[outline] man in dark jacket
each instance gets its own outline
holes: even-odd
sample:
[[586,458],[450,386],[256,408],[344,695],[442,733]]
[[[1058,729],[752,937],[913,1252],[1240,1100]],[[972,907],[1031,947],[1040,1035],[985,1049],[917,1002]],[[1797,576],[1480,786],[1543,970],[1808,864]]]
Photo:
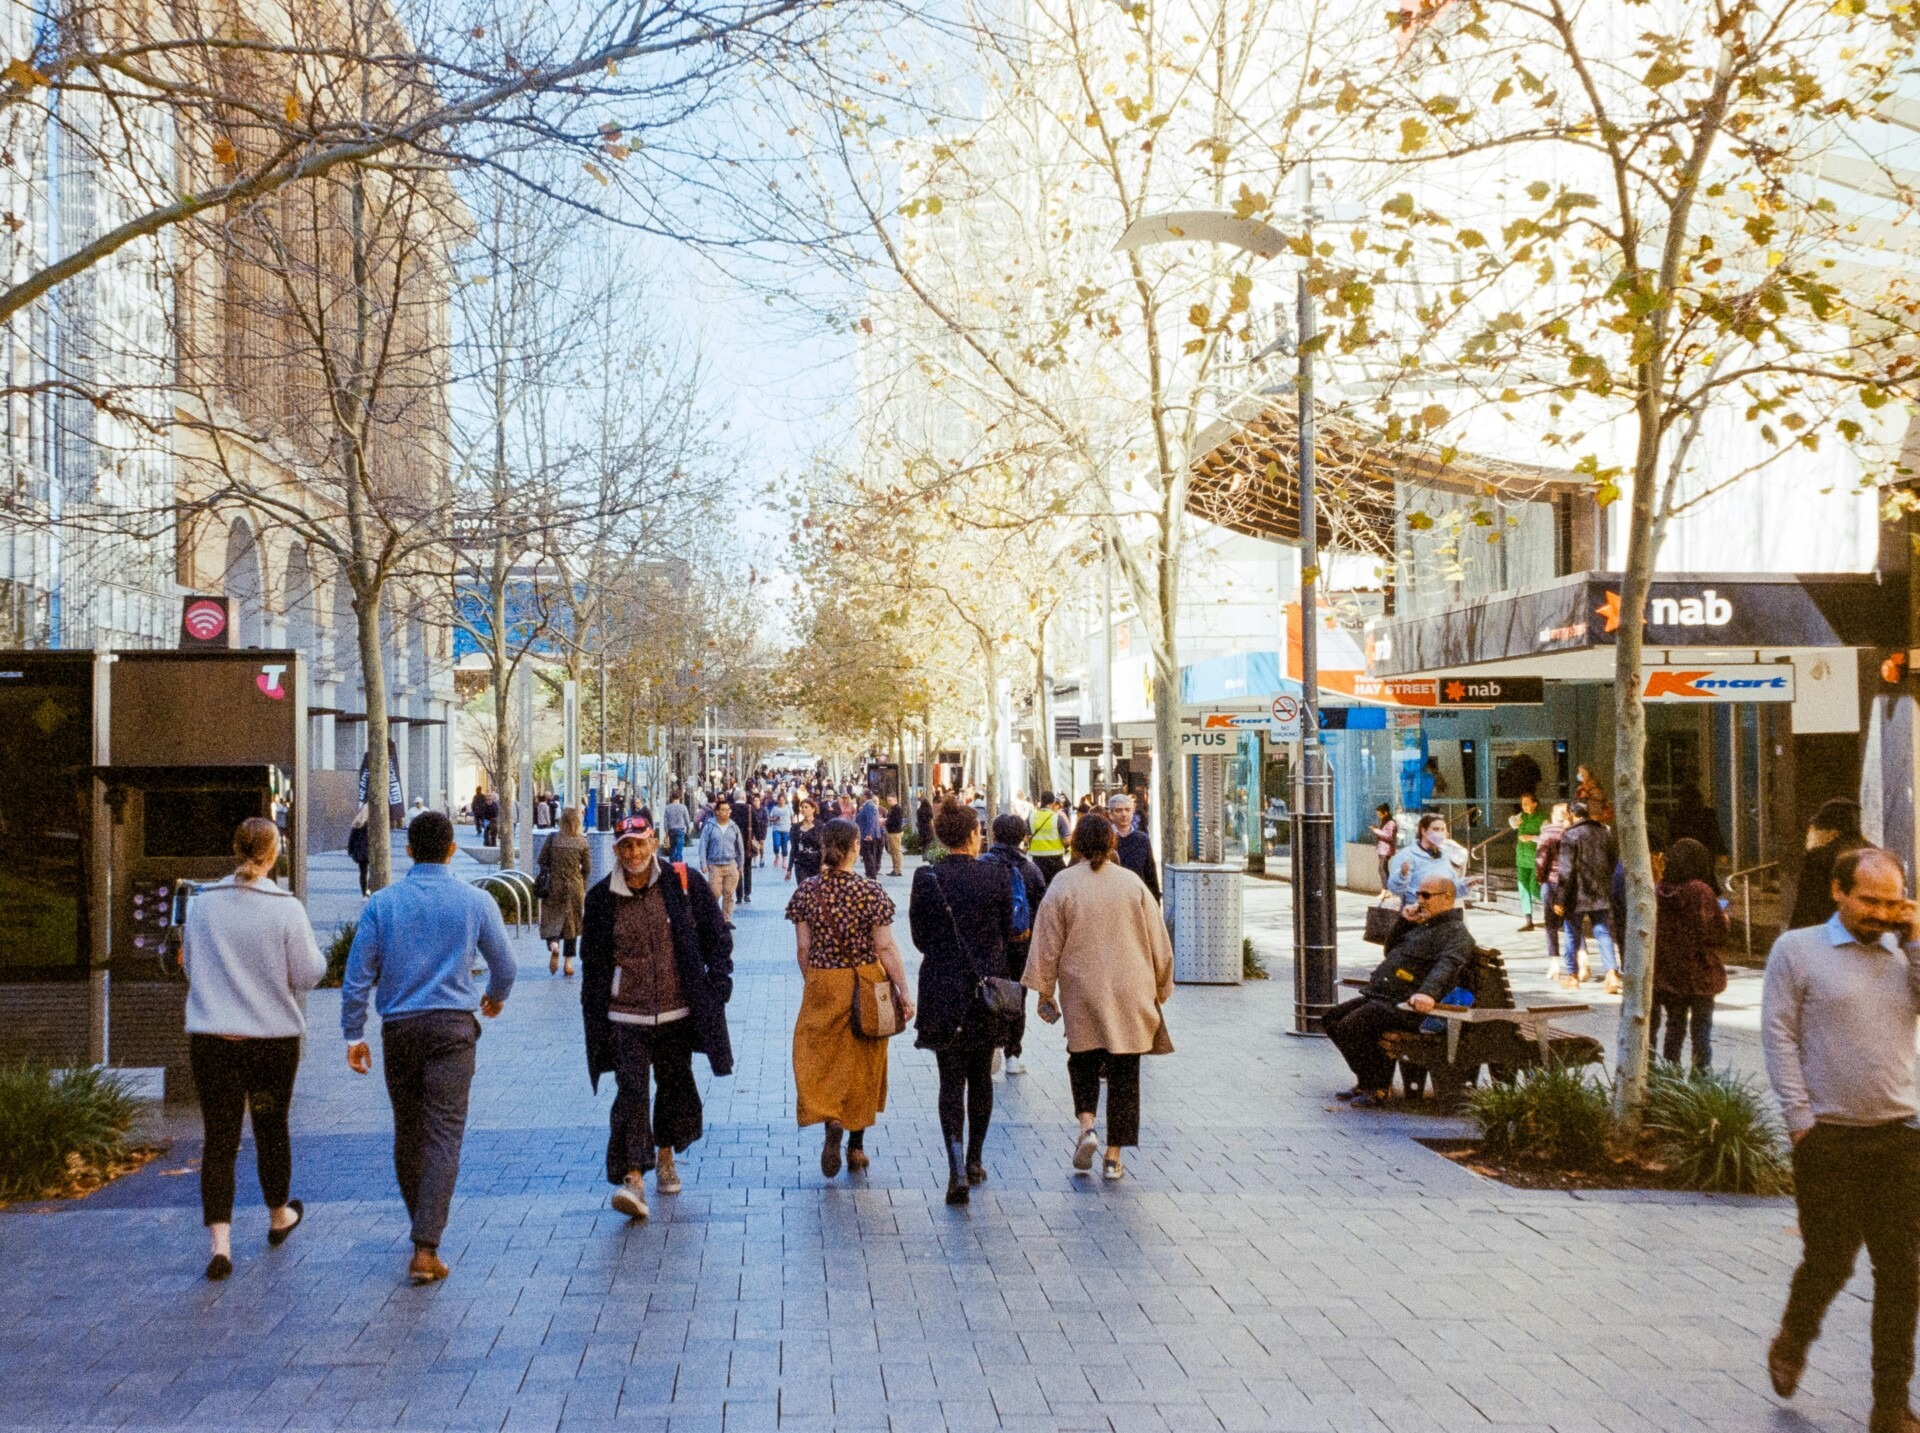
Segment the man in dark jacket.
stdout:
[[[599,1077],[610,1069],[618,1081],[605,1165],[614,1208],[636,1220],[648,1217],[642,1176],[654,1169],[656,1194],[675,1194],[682,1188],[673,1157],[702,1136],[704,1112],[692,1072],[692,1054],[704,1052],[716,1077],[732,1073],[732,1056],[724,1008],[732,992],[732,938],[705,878],[658,859],[658,833],[646,817],[630,817],[615,834],[615,868],[587,892],[582,943],[582,1003],[589,1074],[596,1088]],[[649,1076],[658,1086],[649,1109]]]
[[1587,803],[1575,801],[1569,808],[1574,822],[1561,840],[1555,884],[1560,902],[1560,915],[1577,934],[1583,919],[1590,920],[1608,993],[1619,993],[1620,981],[1614,936],[1614,872],[1619,859],[1616,843],[1610,828],[1591,818]]
[[1416,1030],[1433,1007],[1460,982],[1471,961],[1474,943],[1456,903],[1456,883],[1445,874],[1429,873],[1416,889],[1415,903],[1396,926],[1382,962],[1373,970],[1365,993],[1330,1009],[1323,1018],[1323,1030],[1345,1058],[1356,1077],[1355,1087],[1338,1095],[1359,1107],[1378,1105],[1386,1100],[1395,1063],[1381,1051],[1381,1036],[1393,1030]]
[[1116,792],[1107,797],[1106,810],[1116,836],[1115,858],[1122,867],[1132,872],[1142,880],[1158,903],[1163,899],[1150,838],[1146,831],[1135,826],[1135,804],[1132,795]]

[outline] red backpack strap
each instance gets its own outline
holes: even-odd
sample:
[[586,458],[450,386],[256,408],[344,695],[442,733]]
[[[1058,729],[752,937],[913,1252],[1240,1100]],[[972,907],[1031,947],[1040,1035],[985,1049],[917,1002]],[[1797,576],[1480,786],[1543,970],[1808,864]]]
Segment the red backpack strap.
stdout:
[[671,863],[677,874],[684,894],[688,888],[687,864],[683,861]]

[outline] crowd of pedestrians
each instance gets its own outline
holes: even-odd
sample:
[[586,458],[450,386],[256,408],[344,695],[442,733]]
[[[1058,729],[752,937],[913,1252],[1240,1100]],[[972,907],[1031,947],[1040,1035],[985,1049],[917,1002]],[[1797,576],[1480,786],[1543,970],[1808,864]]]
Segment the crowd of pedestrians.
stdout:
[[[1123,1177],[1122,1151],[1139,1141],[1141,1055],[1172,1050],[1160,1008],[1171,993],[1172,962],[1151,846],[1125,794],[1072,815],[1053,793],[983,825],[979,793],[915,793],[914,830],[934,858],[914,870],[906,916],[920,963],[915,991],[892,933],[897,909],[879,874],[905,875],[906,803],[822,783],[720,781],[705,791],[671,791],[658,819],[644,803],[614,828],[611,869],[597,882],[580,808],[558,807],[534,861],[539,924],[551,974],[579,980],[588,1081],[615,1080],[605,1164],[612,1208],[636,1220],[650,1216],[649,1199],[682,1191],[676,1158],[702,1137],[704,1112],[692,1060],[702,1054],[716,1077],[734,1069],[728,1026],[735,906],[750,900],[752,870],[770,865],[795,887],[787,905],[804,990],[792,1040],[798,1126],[824,1126],[819,1166],[827,1177],[868,1166],[867,1136],[886,1107],[890,1038],[910,1027],[938,1072],[937,1118],[948,1157],[947,1202],[962,1206],[985,1179],[995,1073],[1021,1074],[1028,991],[1037,992],[1041,1019],[1065,1024],[1078,1137],[1067,1158],[1077,1173],[1092,1167],[1102,1084],[1106,1091],[1106,1177]],[[408,825],[406,877],[365,900],[347,957],[339,1010],[349,1069],[370,1074],[369,1007],[380,1023],[382,1075],[392,1112],[394,1172],[411,1225],[410,1282],[435,1283],[449,1273],[438,1252],[453,1201],[483,1020],[501,1016],[518,972],[494,897],[452,875],[456,831],[447,815],[421,810]],[[288,1121],[305,1026],[305,997],[327,970],[302,904],[273,879],[282,839],[274,821],[250,818],[235,834],[236,872],[191,901],[181,953],[190,984],[186,1023],[205,1128],[201,1191],[213,1281],[231,1276],[234,1175],[244,1122],[251,1114],[270,1245],[282,1244],[301,1223]],[[468,808],[484,841],[499,811],[483,790]],[[364,867],[372,813],[363,807],[353,859]]]

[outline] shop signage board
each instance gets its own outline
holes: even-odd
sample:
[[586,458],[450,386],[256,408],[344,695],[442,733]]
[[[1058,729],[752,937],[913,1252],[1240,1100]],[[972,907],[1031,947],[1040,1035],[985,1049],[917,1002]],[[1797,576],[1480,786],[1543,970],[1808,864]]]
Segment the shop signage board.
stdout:
[[1207,713],[1201,719],[1201,730],[1209,731],[1265,730],[1269,724],[1269,717],[1264,714],[1230,713]]
[[1180,734],[1180,749],[1183,755],[1201,754],[1210,755],[1230,755],[1236,750],[1238,743],[1238,734],[1230,730],[1205,730],[1191,731],[1183,730]]
[[[1101,741],[1072,741],[1068,743],[1068,757],[1073,758],[1100,758],[1103,754]],[[1125,748],[1125,743],[1118,739],[1111,742],[1112,754],[1120,755]]]
[[1663,703],[1701,703],[1792,702],[1795,696],[1794,667],[1789,663],[1727,666],[1671,666],[1642,668],[1642,700]]
[[1545,702],[1545,680],[1538,676],[1479,676],[1463,674],[1441,676],[1436,681],[1436,704],[1443,707],[1463,706],[1540,705]]
[[1364,701],[1414,707],[1433,707],[1437,700],[1437,688],[1434,678],[1407,678],[1356,676],[1353,681],[1353,697]]

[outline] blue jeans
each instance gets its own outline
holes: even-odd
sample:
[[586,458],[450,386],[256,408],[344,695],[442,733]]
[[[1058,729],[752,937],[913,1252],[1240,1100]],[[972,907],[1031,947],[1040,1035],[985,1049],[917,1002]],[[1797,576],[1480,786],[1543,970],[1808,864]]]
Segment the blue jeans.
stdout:
[[1605,912],[1582,913],[1570,911],[1565,918],[1565,928],[1570,937],[1567,943],[1564,968],[1567,975],[1577,974],[1577,956],[1581,946],[1580,928],[1583,919],[1591,919],[1593,941],[1599,957],[1598,973],[1603,976],[1620,968],[1610,927],[1610,914]]
[[669,853],[670,862],[682,861],[685,843],[686,832],[682,830],[673,830],[668,833],[670,846]]

